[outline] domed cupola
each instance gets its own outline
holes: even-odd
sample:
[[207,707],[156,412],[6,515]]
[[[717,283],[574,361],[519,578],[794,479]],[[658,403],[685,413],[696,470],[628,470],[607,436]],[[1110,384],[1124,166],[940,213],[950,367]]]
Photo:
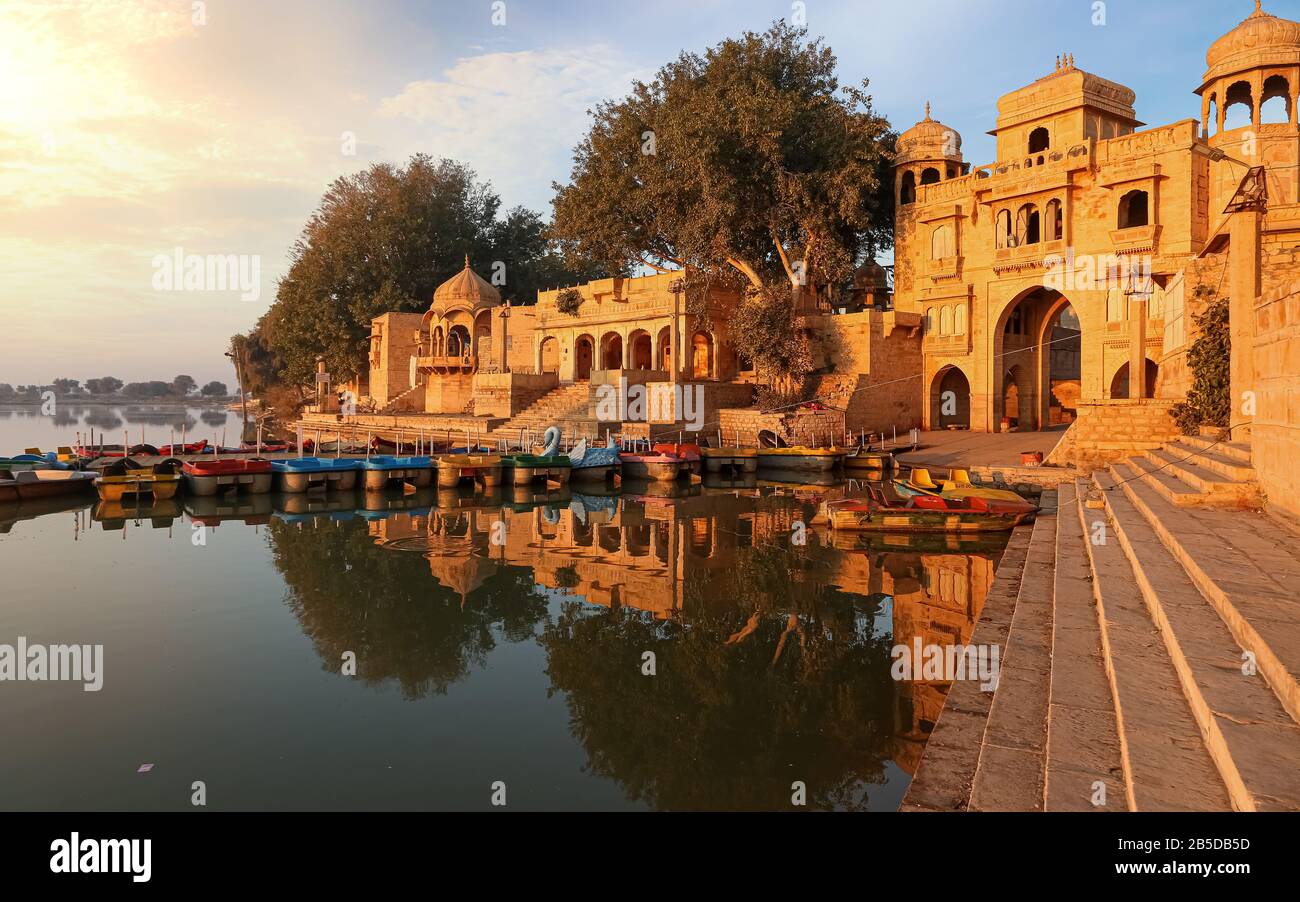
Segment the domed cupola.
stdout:
[[927,101],[924,119],[900,134],[897,143],[895,162],[896,192],[899,204],[909,204],[915,201],[917,187],[957,177],[965,173],[961,152],[961,137],[957,131],[931,117],[930,105]]
[[440,319],[456,311],[464,311],[473,315],[485,308],[496,306],[501,303],[501,295],[495,287],[471,270],[467,254],[464,268],[457,274],[439,286],[435,290],[430,311],[434,318]]
[[1223,131],[1226,108],[1240,103],[1249,107],[1251,123],[1255,128],[1261,124],[1261,105],[1275,97],[1283,97],[1288,121],[1295,125],[1297,92],[1300,87],[1300,23],[1263,12],[1257,0],[1255,11],[1237,26],[1214,42],[1206,53],[1207,68],[1201,85],[1196,91],[1202,98],[1202,125],[1207,135]]

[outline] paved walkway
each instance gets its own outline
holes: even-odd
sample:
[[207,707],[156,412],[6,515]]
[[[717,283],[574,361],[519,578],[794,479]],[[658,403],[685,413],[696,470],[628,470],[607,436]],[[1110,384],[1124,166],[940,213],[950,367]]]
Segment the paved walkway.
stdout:
[[1021,463],[1020,454],[1024,451],[1042,451],[1045,457],[1057,444],[1065,434],[1065,427],[1043,432],[982,433],[959,430],[930,431],[921,433],[921,446],[917,451],[900,454],[899,461],[909,465],[932,466],[944,469],[951,467],[1019,467]]

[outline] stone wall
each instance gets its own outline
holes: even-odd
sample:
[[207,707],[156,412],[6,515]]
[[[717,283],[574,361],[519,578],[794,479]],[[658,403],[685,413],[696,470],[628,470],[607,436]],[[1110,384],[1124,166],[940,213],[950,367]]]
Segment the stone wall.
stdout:
[[1255,359],[1257,389],[1257,407],[1252,426],[1252,459],[1269,505],[1295,517],[1300,517],[1300,494],[1296,490],[1297,463],[1300,459],[1300,276],[1289,285],[1266,291],[1258,300],[1255,307],[1256,322]]
[[558,385],[558,379],[555,373],[536,374],[522,373],[478,373],[473,378],[474,415],[508,418],[520,412]]
[[1180,434],[1169,413],[1173,401],[1158,399],[1116,399],[1103,401],[1080,401],[1077,418],[1048,461],[1052,463],[1069,463],[1085,469],[1095,468],[1149,449],[1153,449],[1176,439]]
[[854,431],[903,431],[921,425],[923,364],[920,316],[892,311],[867,310],[857,313],[810,318],[810,323],[821,336],[818,351],[823,365],[834,370],[835,375],[821,376],[813,382],[814,395],[823,403],[844,410],[846,427]]

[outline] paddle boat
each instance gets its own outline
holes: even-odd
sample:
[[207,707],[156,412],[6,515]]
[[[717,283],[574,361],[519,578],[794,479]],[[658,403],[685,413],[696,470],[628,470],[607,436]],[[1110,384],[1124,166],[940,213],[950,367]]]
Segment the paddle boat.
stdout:
[[885,450],[870,450],[863,447],[858,447],[848,451],[844,459],[844,466],[846,470],[884,470],[891,469],[895,463],[893,454]]
[[197,442],[187,443],[177,443],[160,446],[157,450],[158,455],[171,456],[182,454],[202,454],[207,452],[208,448],[208,441],[205,439]]
[[771,468],[791,472],[814,473],[831,473],[843,462],[847,452],[844,448],[820,448],[805,446],[787,446],[783,447],[759,448],[757,452],[757,460],[759,468]]
[[511,485],[526,485],[539,480],[558,485],[567,485],[571,474],[571,462],[568,456],[558,453],[561,437],[561,429],[552,425],[544,432],[544,445],[539,454],[525,453],[505,454],[501,455],[504,482]]
[[973,532],[1008,531],[1033,516],[1039,508],[1022,500],[1018,503],[973,497],[951,498],[929,495],[918,495],[905,499],[888,499],[881,487],[869,486],[869,498],[839,499],[824,502],[814,524],[826,522],[834,530],[894,532]]
[[354,518],[356,502],[353,495],[310,493],[300,492],[272,496],[276,519],[286,522],[295,523],[309,522],[320,519],[327,519],[333,521],[347,521]]
[[96,479],[95,474],[68,469],[48,469],[14,470],[0,469],[0,502],[25,501],[79,493],[91,487]]
[[173,525],[183,512],[181,500],[174,498],[126,504],[121,500],[101,500],[95,506],[92,512],[92,519],[100,524],[103,531],[115,531],[124,529],[127,521],[148,519],[153,528],[167,528]]
[[694,442],[682,443],[673,443],[659,442],[652,447],[653,452],[674,455],[689,462],[691,472],[696,475],[700,475],[703,471],[703,460],[701,446]]
[[0,458],[0,468],[12,471],[29,470],[41,470],[46,469],[63,470],[72,469],[72,466],[68,463],[53,459],[49,456],[25,453],[8,458]]
[[181,487],[182,479],[180,472],[181,462],[174,459],[168,460],[154,466],[139,466],[128,458],[122,458],[102,469],[95,486],[101,501],[118,502],[127,497],[132,497],[138,500],[145,495],[155,500],[164,500],[174,498]]
[[440,455],[436,460],[437,484],[438,488],[454,488],[464,481],[487,488],[494,488],[502,484],[502,457],[496,454],[476,453]]
[[572,481],[586,483],[615,481],[616,486],[621,480],[622,462],[617,444],[612,438],[606,447],[588,447],[585,437],[580,440],[568,453]]
[[380,455],[356,461],[361,467],[364,483],[364,488],[368,491],[378,491],[394,483],[406,484],[416,488],[422,488],[430,485],[433,477],[433,459],[427,456],[407,456],[399,457]]
[[235,492],[253,494],[263,494],[270,491],[273,478],[272,461],[252,459],[248,460],[218,460],[186,462],[182,469],[189,495],[200,497],[209,497],[220,493]]
[[356,487],[359,461],[351,459],[328,459],[316,457],[304,457],[295,459],[281,460],[271,462],[275,486],[278,491],[294,494],[316,489],[350,491]]
[[978,497],[993,501],[1002,501],[1012,503],[1023,503],[1027,500],[1014,491],[974,485],[965,469],[953,469],[948,480],[941,484],[934,481],[928,468],[913,467],[906,479],[894,479],[894,488],[903,498],[921,495],[936,496],[948,498]]
[[628,478],[645,479],[656,482],[673,482],[679,479],[689,479],[692,474],[690,461],[672,454],[656,453],[641,453],[624,450],[620,452],[620,457],[623,475]]
[[713,473],[752,474],[758,471],[758,452],[754,449],[735,447],[705,447],[701,451],[705,472]]

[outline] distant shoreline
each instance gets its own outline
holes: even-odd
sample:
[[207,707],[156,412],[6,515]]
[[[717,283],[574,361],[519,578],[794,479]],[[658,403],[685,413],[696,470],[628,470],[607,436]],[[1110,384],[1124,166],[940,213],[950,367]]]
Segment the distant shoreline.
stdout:
[[[156,400],[150,399],[88,398],[73,396],[60,397],[56,396],[55,401],[59,405],[96,406],[148,406],[184,408],[191,407],[217,407],[224,408],[229,404],[237,404],[239,399],[160,399]],[[17,399],[0,401],[0,407],[39,407],[46,402],[40,399],[34,400]]]

